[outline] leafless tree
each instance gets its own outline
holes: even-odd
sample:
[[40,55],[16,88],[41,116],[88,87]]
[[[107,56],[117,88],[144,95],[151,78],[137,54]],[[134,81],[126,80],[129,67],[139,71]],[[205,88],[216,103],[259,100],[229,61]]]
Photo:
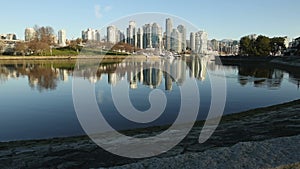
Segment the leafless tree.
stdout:
[[34,40],[30,41],[28,45],[30,51],[34,52],[35,54],[42,55],[48,50],[50,50],[50,46],[54,44],[55,43],[54,40],[55,35],[54,34],[54,30],[52,27],[48,26],[44,27],[40,27],[36,25],[35,24],[34,28],[36,32]]
[[0,54],[4,53],[3,52],[4,46],[5,48],[5,43],[4,42],[0,40]]
[[28,50],[28,46],[26,42],[17,42],[15,46],[15,52],[19,53],[24,56]]

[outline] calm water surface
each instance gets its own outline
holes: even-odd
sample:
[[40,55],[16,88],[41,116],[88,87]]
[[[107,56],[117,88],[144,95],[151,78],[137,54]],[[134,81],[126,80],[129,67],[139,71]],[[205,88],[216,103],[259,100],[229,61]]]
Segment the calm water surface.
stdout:
[[[206,58],[187,58],[183,60],[185,64],[177,64],[176,59],[171,63],[165,60],[139,61],[132,60],[120,63],[107,63],[95,65],[99,71],[93,72],[88,67],[75,77],[73,75],[74,62],[70,61],[0,61],[0,141],[46,138],[79,135],[84,134],[79,123],[73,106],[72,95],[72,78],[78,78],[95,84],[95,94],[100,109],[109,123],[117,130],[144,127],[156,125],[169,124],[175,120],[180,106],[180,86],[196,78],[200,96],[200,103],[198,120],[205,119],[210,106],[211,96],[211,86],[209,76],[219,76],[226,79],[227,87],[227,100],[224,114],[229,114],[260,107],[286,102],[300,98],[300,72],[295,68],[283,68],[272,65],[260,64],[249,64],[221,66]],[[148,98],[151,91],[157,88],[165,93],[167,100],[166,111],[156,120],[147,124],[134,123],[127,120],[120,115],[114,106],[111,95],[111,90],[118,85],[129,88],[129,97],[136,109],[143,111],[149,109],[150,105]],[[166,66],[174,73],[174,78],[162,71],[151,67],[151,65]],[[221,71],[225,72],[225,77],[221,75]]]

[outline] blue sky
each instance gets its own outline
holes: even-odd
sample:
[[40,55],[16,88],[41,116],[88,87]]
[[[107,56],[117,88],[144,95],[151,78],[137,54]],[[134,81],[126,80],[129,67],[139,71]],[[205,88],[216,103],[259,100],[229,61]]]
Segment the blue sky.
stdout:
[[[177,1],[175,0],[153,0],[149,1],[135,0],[130,0],[126,1],[122,0],[90,0],[86,1],[58,0],[47,1],[29,0],[23,1],[15,0],[1,2],[1,22],[0,33],[16,33],[19,38],[24,38],[24,31],[26,27],[33,27],[34,25],[45,26],[52,26],[57,31],[60,29],[66,29],[68,39],[76,38],[81,36],[81,31],[90,27],[96,29],[100,29],[104,26],[122,17],[137,13],[148,12],[160,12],[178,16],[188,21],[200,29],[204,29],[209,35],[209,39],[215,38],[218,39],[240,39],[241,36],[254,33],[270,36],[287,36],[294,38],[300,36],[300,11],[299,13],[300,4],[300,0],[231,0],[184,0]],[[137,23],[141,25],[146,23]]]

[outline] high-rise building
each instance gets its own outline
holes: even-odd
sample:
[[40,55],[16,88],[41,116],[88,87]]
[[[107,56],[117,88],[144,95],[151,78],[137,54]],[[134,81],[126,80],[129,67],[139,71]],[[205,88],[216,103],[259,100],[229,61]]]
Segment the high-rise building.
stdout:
[[148,48],[153,48],[162,49],[163,42],[162,31],[162,27],[158,24],[156,23],[152,23],[154,24],[145,24],[142,29],[138,29],[137,38],[137,43],[138,47],[145,49]]
[[32,28],[26,28],[25,31],[25,41],[30,41],[34,39],[36,34],[36,31]]
[[181,46],[183,51],[185,51],[187,46],[186,43],[186,29],[184,25],[178,25],[177,30],[178,28],[178,30],[181,34],[181,41],[180,39],[181,43]]
[[182,47],[181,44],[181,38],[182,40],[181,34],[177,29],[173,29],[173,31],[171,33],[171,42],[170,40],[171,44],[171,50],[177,52],[181,52]]
[[129,23],[129,27],[127,29],[127,43],[134,46],[137,46],[137,38],[136,25],[135,21],[130,21]]
[[116,28],[113,24],[112,26],[108,26],[107,29],[107,42],[115,44],[117,41],[116,42],[117,38],[117,34],[116,36],[117,30]]
[[201,43],[200,45],[201,41],[200,43],[200,35],[197,31],[195,34],[195,51],[193,52],[198,53],[199,53],[200,47]]
[[124,42],[124,44],[126,40],[124,32],[123,32],[119,30],[117,30],[117,37],[116,42]]
[[100,32],[100,31],[89,28],[87,30],[83,31],[82,32],[82,38],[83,40],[94,41],[101,41]]
[[219,43],[216,39],[212,39],[214,40],[211,40],[211,47],[213,51],[219,51]]
[[143,27],[143,49],[150,48],[152,48],[152,28],[151,24],[145,24]]
[[170,50],[171,48],[171,33],[173,28],[173,24],[171,19],[169,18],[167,18],[166,21],[166,44],[165,48],[166,50]]
[[85,31],[83,31],[81,32],[82,38],[81,36],[82,40],[86,40],[86,35]]
[[58,44],[61,46],[66,46],[66,31],[62,29],[63,30],[59,30],[58,33]]
[[203,31],[198,31],[200,32],[196,32],[195,37],[195,48],[196,46],[195,52],[201,54],[206,54],[208,50],[208,44],[207,46],[208,40],[208,35],[207,33]]
[[190,34],[190,47],[192,52],[195,52],[195,34],[196,33],[192,32]]
[[85,40],[93,40],[93,38],[94,30],[93,30],[90,28],[89,27],[86,31],[82,31],[82,39]]
[[143,29],[142,28],[138,28],[137,35],[137,47],[141,49],[143,49]]
[[161,49],[162,48],[161,44],[162,46],[162,29],[157,23],[153,23],[152,25],[151,32],[152,36],[151,34],[152,46],[153,48],[157,48]]
[[162,42],[163,48],[166,49],[166,38],[167,40],[166,36],[166,32],[163,33]]
[[101,41],[101,35],[99,30],[96,30],[95,35],[95,40],[99,42]]

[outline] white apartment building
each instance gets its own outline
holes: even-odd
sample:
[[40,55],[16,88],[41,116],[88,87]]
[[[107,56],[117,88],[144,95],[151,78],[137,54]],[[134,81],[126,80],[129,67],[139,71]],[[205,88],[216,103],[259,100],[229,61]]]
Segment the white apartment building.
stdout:
[[108,26],[107,29],[107,42],[115,44],[116,42],[117,44],[117,29],[113,24],[112,26]]
[[190,34],[190,47],[192,52],[195,52],[195,48],[196,50],[195,45],[196,43],[195,34],[196,33],[192,32]]
[[178,27],[177,28],[181,35],[181,37],[180,41],[182,50],[185,51],[187,46],[186,43],[186,29],[184,25],[178,25]]
[[30,41],[34,39],[36,34],[36,31],[32,28],[26,28],[25,31],[25,41]]
[[94,41],[101,41],[100,32],[99,30],[96,30],[89,28],[86,30],[82,31],[82,38],[83,40]]
[[199,31],[195,33],[195,52],[199,54],[206,54],[208,51],[208,34],[206,32],[202,31]]
[[171,48],[171,34],[173,27],[173,23],[171,19],[172,18],[167,18],[166,21],[166,43],[165,48],[166,50],[170,50]]
[[62,29],[63,30],[59,30],[58,33],[58,45],[61,46],[66,46],[66,31]]
[[181,52],[182,50],[182,45],[181,41],[182,39],[181,34],[177,29],[173,29],[171,33],[171,50],[177,52]]

